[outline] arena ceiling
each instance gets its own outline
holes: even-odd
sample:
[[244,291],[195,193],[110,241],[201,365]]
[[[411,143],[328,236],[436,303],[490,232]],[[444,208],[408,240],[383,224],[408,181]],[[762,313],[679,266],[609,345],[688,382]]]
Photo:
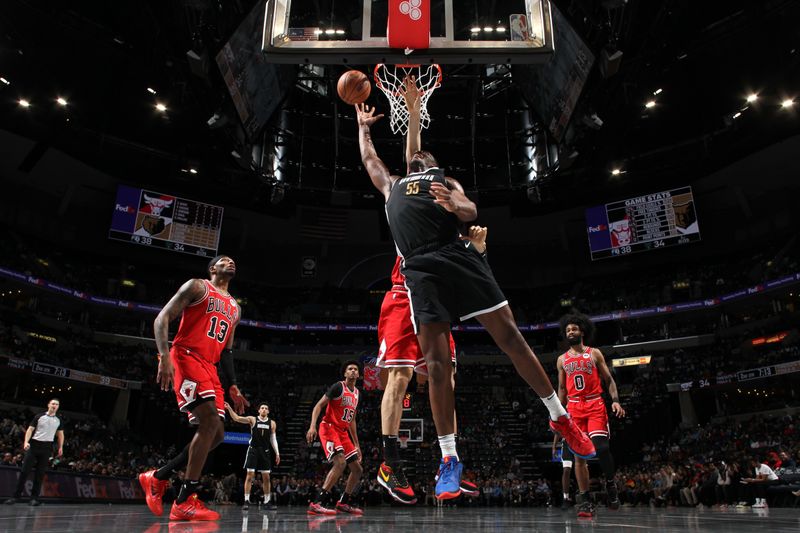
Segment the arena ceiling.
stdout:
[[[302,204],[370,205],[379,203],[359,165],[352,110],[334,104],[333,84],[344,67],[327,68],[321,75],[330,88],[326,97],[291,83],[286,98],[258,136],[245,136],[213,58],[253,7],[257,0],[84,1],[80,2],[10,0],[0,4],[0,100],[1,127],[39,141],[38,150],[61,149],[125,181],[216,196],[228,204],[280,213]],[[524,129],[506,125],[509,116],[527,108],[533,88],[521,82],[530,67],[514,66],[510,80],[487,92],[490,77],[482,65],[447,67],[445,85],[430,103],[435,124],[423,141],[484,205],[508,204],[531,214],[684,184],[797,132],[799,104],[782,108],[781,102],[800,99],[799,3],[788,0],[711,2],[623,0],[555,0],[556,4],[595,55],[622,51],[618,73],[605,77],[596,63],[587,80],[566,139],[559,145],[560,162],[542,176],[534,205],[529,199],[524,157],[513,145]],[[306,137],[305,155],[288,152],[290,170],[277,195],[272,169],[253,166],[252,147],[277,139]],[[377,132],[378,149],[399,173],[401,143],[386,130]],[[479,3],[490,19],[499,1]],[[213,130],[207,123],[215,113],[221,119]],[[475,114],[475,130],[463,126]],[[327,9],[331,1],[318,0],[318,9]],[[157,102],[166,105],[165,113],[155,109]],[[758,94],[758,100],[746,102],[748,94]],[[291,77],[300,69],[288,66]]]

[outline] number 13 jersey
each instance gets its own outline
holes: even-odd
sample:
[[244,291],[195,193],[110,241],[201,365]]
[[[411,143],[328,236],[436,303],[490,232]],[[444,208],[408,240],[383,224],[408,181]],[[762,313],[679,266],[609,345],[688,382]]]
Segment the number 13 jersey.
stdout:
[[240,311],[237,303],[234,297],[217,289],[209,280],[202,280],[204,285],[204,294],[184,309],[178,331],[173,341],[173,345],[189,351],[196,356],[214,365],[219,362],[221,352],[228,342],[228,338],[239,319]]

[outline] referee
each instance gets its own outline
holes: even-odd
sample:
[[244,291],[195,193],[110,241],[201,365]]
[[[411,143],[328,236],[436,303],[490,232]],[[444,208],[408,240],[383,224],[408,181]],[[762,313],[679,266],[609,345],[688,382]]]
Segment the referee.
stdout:
[[56,416],[60,404],[58,399],[54,398],[49,401],[47,411],[36,415],[30,423],[25,434],[23,448],[26,452],[22,466],[22,470],[13,497],[7,500],[5,504],[14,504],[22,495],[26,480],[35,463],[36,467],[34,480],[30,495],[30,506],[36,506],[40,505],[38,498],[41,486],[53,449],[54,438],[58,437],[58,445],[57,456],[61,457],[63,453],[64,435],[60,418]]

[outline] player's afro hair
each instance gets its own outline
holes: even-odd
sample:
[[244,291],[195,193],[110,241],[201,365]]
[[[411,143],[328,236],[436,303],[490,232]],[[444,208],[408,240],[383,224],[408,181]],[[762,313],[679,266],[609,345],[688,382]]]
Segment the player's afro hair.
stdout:
[[583,336],[584,342],[589,342],[593,337],[595,329],[593,324],[589,317],[576,311],[574,311],[561,317],[559,321],[560,329],[560,334],[562,338],[566,338],[566,327],[570,324],[574,324],[579,327]]

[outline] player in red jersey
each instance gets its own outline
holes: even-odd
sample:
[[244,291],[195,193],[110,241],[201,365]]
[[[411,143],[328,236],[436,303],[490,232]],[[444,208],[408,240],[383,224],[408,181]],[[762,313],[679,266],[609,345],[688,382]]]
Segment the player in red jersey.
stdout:
[[[361,456],[357,434],[356,415],[359,398],[359,391],[355,386],[360,374],[360,369],[357,361],[346,361],[342,367],[342,374],[345,379],[332,385],[314,407],[309,428],[306,435],[308,444],[312,443],[317,435],[317,421],[324,407],[326,412],[319,426],[319,438],[327,460],[333,465],[325,478],[321,491],[309,505],[307,513],[313,515],[333,515],[339,513],[362,515],[363,511],[351,504],[351,497],[362,475]],[[349,466],[350,473],[343,493],[334,510],[330,508],[331,490],[343,474],[345,466]]]
[[[587,346],[583,343],[591,339],[594,329],[592,322],[585,315],[574,313],[566,315],[560,319],[560,330],[571,347],[557,359],[559,379],[559,397],[577,426],[589,436],[594,445],[598,459],[606,479],[607,500],[609,509],[619,509],[619,500],[614,479],[615,468],[609,445],[610,432],[605,404],[602,395],[603,389],[601,380],[605,382],[612,401],[612,412],[619,418],[623,418],[626,414],[620,403],[616,384],[608,368],[601,350]],[[579,491],[577,498],[577,515],[583,517],[590,517],[594,515],[594,507],[589,497],[589,473],[586,460],[576,455],[574,468]]]
[[[154,322],[155,341],[159,352],[157,381],[163,391],[173,388],[180,411],[188,413],[189,422],[198,426],[192,441],[183,451],[160,469],[140,474],[139,480],[145,492],[147,504],[153,513],[160,516],[163,512],[162,497],[173,471],[187,462],[184,481],[170,513],[171,520],[217,520],[220,514],[209,509],[198,499],[199,479],[209,451],[221,443],[224,437],[224,393],[218,375],[216,365],[220,363],[230,383],[229,394],[237,412],[242,413],[249,404],[238,389],[234,372],[232,349],[234,332],[240,318],[238,302],[228,293],[228,285],[236,272],[235,262],[229,256],[219,255],[208,263],[209,280],[191,279],[184,284],[160,312]],[[181,314],[181,321],[171,349],[168,343],[168,325]]]

